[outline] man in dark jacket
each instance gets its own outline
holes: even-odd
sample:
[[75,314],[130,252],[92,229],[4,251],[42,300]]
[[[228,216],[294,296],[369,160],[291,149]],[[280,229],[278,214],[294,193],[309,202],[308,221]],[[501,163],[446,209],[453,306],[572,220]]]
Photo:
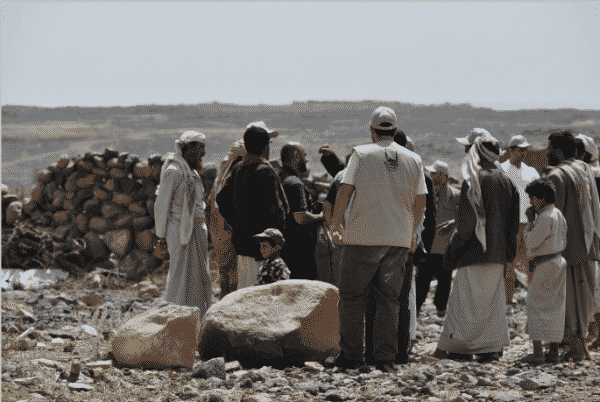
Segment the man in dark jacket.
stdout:
[[504,278],[504,265],[514,259],[516,254],[516,238],[519,226],[519,195],[513,183],[505,174],[497,162],[499,157],[499,142],[488,134],[474,140],[463,167],[464,182],[462,186],[456,225],[456,232],[453,236],[444,259],[445,268],[451,269],[459,267],[448,302],[447,312],[442,333],[434,356],[439,358],[452,357],[469,360],[477,353],[481,363],[499,359],[503,346],[508,346],[510,341],[505,311]]
[[288,209],[287,201],[276,172],[268,162],[270,137],[268,132],[263,128],[252,125],[244,134],[244,142],[247,153],[239,163],[232,168],[231,174],[218,194],[216,200],[221,214],[232,228],[232,242],[238,257],[239,280],[238,289],[254,285],[257,280],[258,272],[261,264],[256,260],[261,260],[259,245],[254,236],[269,228],[283,230],[285,225],[285,219]]

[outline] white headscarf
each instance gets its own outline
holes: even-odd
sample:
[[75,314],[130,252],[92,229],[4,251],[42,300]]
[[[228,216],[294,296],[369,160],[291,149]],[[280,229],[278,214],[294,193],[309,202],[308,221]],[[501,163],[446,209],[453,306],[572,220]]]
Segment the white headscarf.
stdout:
[[185,245],[189,243],[193,229],[194,213],[194,206],[196,198],[196,191],[194,181],[194,177],[198,177],[198,174],[193,171],[183,157],[182,150],[182,145],[194,142],[198,142],[206,144],[206,135],[195,131],[185,131],[175,143],[176,153],[170,152],[167,154],[166,159],[161,169],[160,180],[162,184],[167,168],[172,164],[176,164],[184,174],[184,184],[187,185],[187,191],[184,191],[183,207],[180,231],[180,242]]
[[574,138],[579,139],[583,142],[585,151],[592,155],[591,161],[588,165],[590,166],[595,177],[600,177],[600,165],[598,160],[599,158],[599,151],[597,146],[592,138],[583,134],[579,134]]
[[499,143],[491,134],[476,138],[468,153],[462,167],[463,177],[469,186],[467,196],[476,213],[476,222],[475,233],[482,246],[484,253],[486,250],[486,230],[485,232],[486,218],[485,211],[483,206],[480,182],[480,173],[482,169],[482,161],[494,163],[499,169],[501,168],[498,162],[499,156],[485,147],[482,142],[490,142],[499,150]]

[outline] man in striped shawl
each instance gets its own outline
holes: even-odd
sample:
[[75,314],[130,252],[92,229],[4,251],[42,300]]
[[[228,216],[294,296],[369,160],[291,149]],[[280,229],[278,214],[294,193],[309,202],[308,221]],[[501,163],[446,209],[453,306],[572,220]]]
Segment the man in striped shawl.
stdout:
[[548,160],[550,165],[555,166],[548,175],[556,190],[555,206],[562,212],[568,224],[566,248],[562,254],[567,263],[566,306],[564,340],[571,346],[564,358],[576,361],[590,357],[584,342],[587,335],[589,322],[593,317],[595,303],[594,299],[595,285],[595,261],[600,260],[600,203],[593,173],[590,167],[582,161],[575,159],[576,145],[574,137],[569,131],[550,134],[548,146]]
[[438,358],[446,357],[470,360],[473,354],[479,355],[479,362],[485,362],[499,359],[503,346],[509,346],[509,335],[505,312],[504,265],[514,259],[516,251],[516,239],[519,223],[519,195],[513,183],[503,172],[498,163],[499,153],[499,142],[487,132],[484,136],[477,137],[470,148],[463,166],[464,181],[462,186],[455,233],[444,257],[444,264],[447,269],[459,268],[448,300],[447,313],[440,339],[434,356]]

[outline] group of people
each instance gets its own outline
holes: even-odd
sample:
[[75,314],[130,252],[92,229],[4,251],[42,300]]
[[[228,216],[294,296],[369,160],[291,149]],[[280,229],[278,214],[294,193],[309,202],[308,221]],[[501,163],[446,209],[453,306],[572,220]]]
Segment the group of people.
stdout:
[[[221,273],[221,298],[238,289],[290,279],[321,280],[339,287],[340,355],[329,364],[365,371],[370,364],[387,373],[409,360],[417,313],[425,302],[433,276],[439,281],[433,302],[440,317],[446,317],[434,357],[485,362],[499,359],[510,340],[506,316],[514,305],[515,270],[528,274],[528,333],[535,349],[530,361],[537,363],[560,361],[559,346],[570,346],[563,358],[578,360],[590,357],[585,343],[589,324],[600,311],[600,291],[596,289],[600,256],[600,215],[598,149],[591,138],[566,132],[553,133],[548,140],[548,170],[543,176],[523,163],[529,144],[522,135],[513,136],[505,151],[509,158],[500,165],[501,145],[487,130],[476,128],[458,141],[465,149],[460,190],[450,185],[448,165],[440,160],[425,168],[411,141],[399,128],[394,110],[379,106],[370,117],[370,144],[355,147],[343,163],[327,145],[320,149],[322,163],[334,180],[324,201],[314,200],[302,179],[307,173],[307,153],[301,143],[289,142],[281,148],[281,168],[270,162],[270,143],[279,134],[261,122],[249,123],[241,140],[235,142],[221,165],[206,206],[200,177],[207,137],[191,130],[183,134],[163,166],[155,206],[157,236],[166,240],[171,259],[165,298],[168,302],[199,307],[203,315],[213,302],[207,251],[208,231],[215,247],[211,257]],[[543,343],[549,343],[549,353],[543,354]]]

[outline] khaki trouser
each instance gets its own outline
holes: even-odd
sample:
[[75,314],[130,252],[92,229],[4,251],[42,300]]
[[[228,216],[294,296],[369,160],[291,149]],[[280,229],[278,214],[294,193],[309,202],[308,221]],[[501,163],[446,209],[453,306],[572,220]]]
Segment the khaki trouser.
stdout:
[[524,240],[524,235],[526,224],[522,223],[521,222],[517,236],[517,250],[515,258],[513,261],[505,265],[505,287],[506,303],[508,304],[512,303],[515,290],[515,283],[516,277],[515,270],[516,270],[527,275],[527,284],[530,283],[533,276],[533,273],[529,271],[529,259],[527,256],[527,252]]
[[210,214],[209,229],[211,233],[212,242],[214,250],[210,254],[216,264],[219,268],[221,293],[221,298],[232,292],[236,291],[238,287],[238,271],[237,256],[232,241],[232,231],[230,226],[220,214],[217,209],[212,208]]
[[363,361],[365,357],[365,316],[366,300],[369,292],[373,292],[376,309],[373,327],[373,357],[379,361],[393,361],[398,353],[398,339],[399,301],[405,270],[405,262],[408,256],[408,249],[403,247],[377,246],[344,245],[341,259],[340,284],[339,290],[340,298],[338,309],[340,322],[340,349],[344,356],[350,360]]

